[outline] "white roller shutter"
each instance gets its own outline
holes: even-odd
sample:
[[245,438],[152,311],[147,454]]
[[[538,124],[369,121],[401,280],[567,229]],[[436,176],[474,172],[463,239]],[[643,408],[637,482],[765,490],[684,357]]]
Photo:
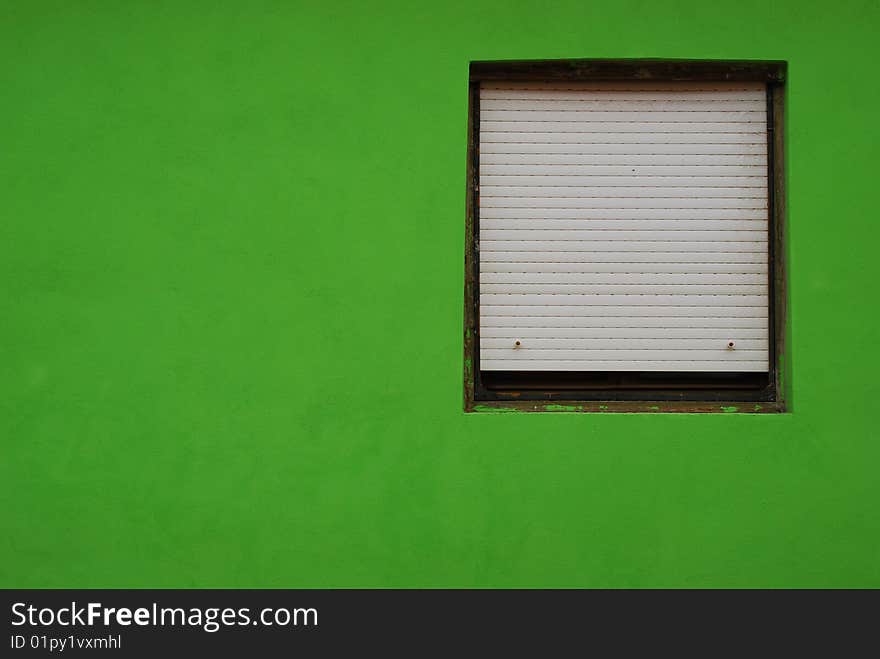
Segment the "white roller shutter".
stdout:
[[492,83],[481,84],[479,106],[479,281],[480,369],[485,370],[767,372],[769,355],[767,127],[765,85],[758,83]]

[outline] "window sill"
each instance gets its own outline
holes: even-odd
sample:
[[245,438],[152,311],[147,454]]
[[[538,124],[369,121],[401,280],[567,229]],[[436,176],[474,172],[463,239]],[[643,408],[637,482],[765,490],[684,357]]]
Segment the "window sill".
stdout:
[[732,402],[656,401],[658,402],[600,401],[468,401],[465,406],[465,413],[557,412],[574,413],[698,413],[747,414],[786,413],[786,408],[784,402],[762,402],[758,403]]

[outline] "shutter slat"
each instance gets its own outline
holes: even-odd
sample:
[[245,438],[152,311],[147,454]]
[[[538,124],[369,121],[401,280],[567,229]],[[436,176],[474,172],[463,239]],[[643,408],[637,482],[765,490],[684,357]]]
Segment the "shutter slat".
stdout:
[[[753,264],[766,263],[766,250],[762,252],[700,252],[622,251],[605,252],[599,251],[552,252],[504,251],[487,251],[481,253],[481,260],[486,263],[541,263],[547,265],[546,270],[553,271],[555,264],[578,263],[584,271],[599,263],[635,264],[644,263],[655,264],[655,271],[667,271],[666,264],[727,264],[738,265],[744,263]],[[585,262],[590,264],[589,268],[583,268]],[[662,268],[657,268],[656,264],[664,264]]]
[[[766,173],[766,154],[587,154],[565,153],[493,153],[481,153],[480,160],[481,172],[485,174],[494,173],[517,173],[515,167],[529,167],[538,172],[546,166],[548,172],[556,171],[548,168],[573,167],[586,165],[608,167],[711,167],[715,168],[736,166],[741,167],[759,167]],[[567,173],[560,169],[556,173]]]
[[562,138],[555,142],[536,140],[532,142],[512,139],[491,140],[482,134],[479,150],[481,160],[493,154],[501,154],[553,156],[562,154],[590,158],[612,155],[633,156],[669,156],[673,155],[704,156],[738,155],[767,156],[767,140],[734,143],[729,141],[675,143],[665,140],[650,142],[645,140],[615,141],[591,141],[589,149],[585,149],[582,142],[572,142]]
[[766,287],[768,282],[767,273],[725,273],[721,274],[709,273],[688,274],[676,273],[613,273],[591,272],[480,272],[480,286],[482,292],[499,292],[489,290],[487,286],[500,285],[544,285],[571,286],[575,285],[634,286],[681,286],[700,285],[727,286],[758,285]]
[[756,295],[767,296],[768,284],[733,284],[729,283],[717,284],[608,284],[548,283],[480,283],[480,291],[484,294],[515,295],[550,295],[554,296],[565,295],[642,295],[647,296],[660,294],[667,295]]
[[522,110],[518,109],[486,110],[481,107],[480,120],[482,125],[498,122],[530,122],[564,124],[573,124],[607,122],[614,124],[623,123],[634,123],[655,124],[667,131],[677,127],[668,124],[706,124],[714,126],[732,123],[743,124],[766,124],[766,108],[762,110],[692,111],[677,111],[673,110],[607,111],[589,108],[581,110]]
[[[686,209],[723,209],[727,211],[753,209],[763,209],[766,217],[767,199],[758,197],[735,197],[718,195],[718,197],[671,197],[646,196],[650,194],[656,195],[656,188],[647,192],[643,197],[636,196],[624,197],[607,196],[601,197],[594,196],[572,197],[534,196],[534,188],[529,189],[530,196],[516,196],[515,188],[502,189],[512,196],[482,196],[479,203],[480,208],[521,208],[600,209],[605,208],[618,210],[636,208],[658,210],[669,209],[673,210]],[[543,189],[549,195],[554,189]],[[496,195],[499,188],[495,188]]]
[[[671,145],[655,152],[664,153],[675,145],[695,145],[700,147],[694,151],[700,153],[714,145],[762,145],[766,151],[766,133],[759,130],[747,131],[737,130],[715,131],[703,124],[695,124],[694,130],[674,130],[670,131],[650,130],[637,130],[635,126],[629,125],[629,130],[614,131],[611,127],[595,124],[590,131],[568,131],[534,130],[535,126],[525,128],[506,125],[497,128],[483,127],[480,134],[480,152],[492,143],[533,144],[549,145],[556,144],[577,145],[590,144],[613,145],[629,144],[648,145]],[[675,124],[670,128],[677,128],[682,124]],[[732,149],[721,152],[737,152]],[[619,128],[627,124],[617,124]],[[728,123],[728,127],[736,126]]]
[[[767,177],[759,174],[731,175],[678,174],[673,176],[659,176],[655,174],[639,173],[637,168],[630,166],[630,173],[619,176],[603,175],[601,171],[591,174],[549,174],[538,172],[531,174],[480,175],[480,190],[483,195],[493,196],[497,188],[524,187],[547,188],[551,187],[596,190],[603,188],[635,188],[649,190],[657,188],[675,188],[680,195],[685,185],[690,191],[694,188],[721,188],[728,189],[759,188],[748,192],[751,197],[763,197],[767,191]],[[565,196],[569,190],[563,189],[560,196]],[[698,197],[702,192],[698,190],[694,192]]]
[[635,91],[647,91],[665,93],[681,91],[693,92],[698,91],[708,92],[731,91],[752,91],[759,92],[764,89],[764,84],[760,82],[738,81],[665,81],[661,82],[645,81],[495,81],[481,82],[482,91],[503,90],[567,90],[605,92],[622,90]]
[[634,185],[621,181],[619,185],[581,185],[573,184],[565,186],[553,185],[481,185],[479,194],[481,202],[494,198],[528,199],[533,198],[577,199],[582,198],[607,199],[623,201],[634,198],[644,198],[659,199],[665,198],[682,199],[699,199],[707,202],[715,198],[755,199],[762,200],[766,204],[767,191],[765,186],[758,187],[735,185],[723,187],[696,186],[688,187],[673,187],[667,182],[645,183],[641,185]]
[[644,317],[669,318],[690,317],[764,318],[766,314],[762,306],[735,306],[715,307],[706,305],[696,306],[674,305],[636,306],[632,305],[624,306],[618,300],[618,304],[606,305],[494,305],[481,302],[481,310],[484,316],[542,317],[547,316],[584,316],[601,317],[627,319],[625,326],[643,326],[636,319]]
[[[647,241],[707,241],[713,243],[734,241],[747,242],[767,242],[767,230],[746,231],[726,230],[721,229],[700,231],[678,230],[657,230],[653,231],[636,229],[625,231],[578,229],[568,229],[556,230],[544,228],[532,229],[495,229],[481,228],[480,236],[481,241],[528,241],[563,241],[567,243],[574,241],[591,241],[595,242],[614,241],[623,241],[629,243]],[[721,245],[720,249],[726,250],[727,246]],[[487,249],[484,242],[482,248]]]
[[[654,232],[683,232],[680,234],[662,234],[666,236],[680,236],[685,233],[704,232],[715,238],[719,234],[733,236],[742,232],[752,235],[767,235],[768,223],[766,219],[743,220],[723,219],[594,219],[590,218],[578,219],[551,218],[531,219],[491,218],[480,220],[481,238],[492,238],[486,233],[491,231],[522,232],[547,232],[541,235],[549,235],[553,232],[587,232],[596,237],[601,237],[602,232],[609,232],[607,236],[621,237],[626,235],[637,236],[653,235]],[[563,236],[575,234],[559,234]],[[724,239],[723,235],[718,239]]]
[[501,359],[517,362],[539,360],[590,360],[664,360],[681,361],[703,359],[709,359],[726,362],[755,361],[760,360],[767,348],[729,350],[723,347],[724,341],[718,340],[719,347],[710,349],[676,349],[672,348],[654,349],[623,348],[615,349],[578,349],[574,348],[558,349],[530,349],[524,345],[517,349],[510,347],[481,349],[481,357],[488,359]]
[[712,307],[753,308],[760,308],[767,304],[766,295],[708,295],[700,294],[678,295],[648,294],[624,294],[612,295],[590,294],[508,294],[480,293],[480,305],[521,307],[530,306],[580,306],[619,307],[625,309],[632,309],[644,306],[655,307],[669,307],[690,306],[708,309]]
[[[523,355],[527,358],[556,358],[550,354],[565,350],[592,352],[649,350],[653,351],[682,350],[696,350],[723,351],[736,354],[741,358],[749,359],[748,355],[751,351],[768,349],[767,338],[746,339],[740,336],[733,351],[726,348],[729,338],[725,335],[720,337],[686,337],[682,338],[656,337],[625,338],[621,337],[589,338],[537,338],[521,336],[510,338],[481,338],[480,345],[481,351],[498,350],[516,352],[511,358]],[[571,357],[593,356],[572,353]],[[520,347],[515,347],[515,341],[520,341]],[[486,353],[491,357],[494,353]]]
[[[503,331],[513,328],[545,329],[555,331],[562,335],[573,329],[619,330],[692,329],[701,329],[706,328],[723,330],[736,329],[758,329],[767,334],[768,320],[766,315],[748,316],[741,315],[735,316],[701,315],[696,313],[673,315],[632,315],[628,316],[596,315],[551,315],[553,313],[509,315],[495,313],[490,309],[480,317],[488,322],[480,329],[481,333],[493,328]],[[711,310],[717,314],[718,309]]]
[[592,133],[605,134],[610,133],[633,134],[657,134],[664,135],[687,134],[711,135],[715,137],[724,134],[733,134],[750,135],[754,141],[765,134],[766,126],[764,122],[735,121],[727,122],[706,122],[686,121],[674,122],[652,121],[571,121],[488,120],[481,122],[481,131],[488,133],[552,133],[556,134],[575,133]]
[[[511,347],[511,341],[532,339],[544,341],[581,340],[600,341],[611,341],[644,339],[655,341],[692,339],[707,340],[730,339],[732,327],[538,327],[524,326],[500,326],[481,328],[481,344],[490,347]],[[753,340],[766,345],[767,333],[763,327],[736,327],[736,336],[741,340]],[[499,344],[485,342],[488,341],[503,341]]]
[[543,273],[549,276],[554,276],[559,273],[567,275],[578,273],[587,276],[603,277],[608,273],[629,274],[674,275],[683,274],[692,275],[715,274],[729,275],[744,273],[759,273],[766,276],[769,268],[766,260],[751,262],[686,262],[679,257],[676,261],[660,261],[656,260],[639,262],[599,261],[593,258],[588,268],[583,267],[582,258],[571,262],[559,261],[554,262],[528,261],[494,261],[482,260],[480,266],[481,277],[486,273]]
[[633,252],[641,253],[688,252],[715,253],[755,253],[766,254],[766,240],[758,241],[686,241],[666,240],[660,241],[638,240],[526,240],[504,239],[506,240],[480,240],[480,251],[488,256],[493,252],[583,252],[587,253],[604,252],[626,253]]
[[767,372],[767,360],[765,354],[755,354],[756,361],[734,361],[711,359],[685,361],[667,360],[661,361],[642,359],[608,360],[578,360],[568,359],[546,360],[518,360],[498,359],[481,357],[481,370],[553,371],[631,371],[734,372]]
[[483,111],[501,111],[514,112],[518,111],[579,112],[614,111],[628,113],[643,111],[658,112],[767,112],[764,100],[757,94],[751,97],[733,94],[726,98],[708,98],[706,94],[701,98],[696,94],[691,94],[686,98],[669,98],[669,94],[640,94],[633,92],[612,94],[594,94],[590,99],[562,98],[533,98],[534,94],[528,94],[522,97],[493,98],[487,97],[480,101],[481,119]]
[[[649,165],[635,163],[611,164],[567,164],[563,163],[547,164],[488,164],[485,159],[481,163],[481,178],[483,183],[490,183],[486,179],[496,176],[555,176],[559,177],[580,176],[671,177],[675,176],[698,177],[760,177],[766,186],[766,167],[758,163],[748,165],[738,164],[671,164]],[[652,182],[647,179],[646,184]]]
[[554,220],[559,219],[607,220],[658,220],[662,219],[675,220],[689,219],[702,220],[717,220],[726,219],[767,221],[766,208],[732,208],[728,207],[706,208],[640,208],[633,206],[628,207],[590,208],[585,209],[549,207],[499,207],[485,206],[481,208],[480,221],[504,219]]

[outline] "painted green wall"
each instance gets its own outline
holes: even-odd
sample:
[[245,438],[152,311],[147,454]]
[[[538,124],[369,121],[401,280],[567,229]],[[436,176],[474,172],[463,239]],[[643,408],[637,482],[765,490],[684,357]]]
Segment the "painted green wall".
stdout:
[[[878,2],[741,1],[454,2],[377,4],[334,2],[4,2],[0,17],[0,586],[880,586],[880,433],[877,429],[878,152]],[[470,59],[660,57],[782,59],[789,60],[789,171],[794,413],[786,415],[693,415],[463,414],[461,378],[467,67]]]

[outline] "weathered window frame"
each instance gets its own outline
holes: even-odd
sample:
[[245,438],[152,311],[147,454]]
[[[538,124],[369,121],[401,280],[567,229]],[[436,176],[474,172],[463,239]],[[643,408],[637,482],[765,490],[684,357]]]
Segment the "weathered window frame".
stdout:
[[[791,362],[787,352],[787,293],[785,220],[784,103],[787,62],[779,61],[618,60],[550,60],[528,61],[471,62],[469,88],[466,205],[464,342],[464,411],[673,412],[783,412],[790,408],[790,377],[786,377]],[[479,368],[479,257],[477,251],[479,231],[478,175],[479,167],[479,82],[492,80],[517,81],[739,81],[764,82],[768,88],[769,219],[770,325],[770,366],[768,380],[759,387],[723,386],[719,380],[694,378],[685,372],[651,385],[623,373],[603,383],[601,377],[593,383],[565,384],[563,373],[555,383],[550,376],[532,375],[528,387],[511,380],[510,386],[489,389],[484,384]]]

